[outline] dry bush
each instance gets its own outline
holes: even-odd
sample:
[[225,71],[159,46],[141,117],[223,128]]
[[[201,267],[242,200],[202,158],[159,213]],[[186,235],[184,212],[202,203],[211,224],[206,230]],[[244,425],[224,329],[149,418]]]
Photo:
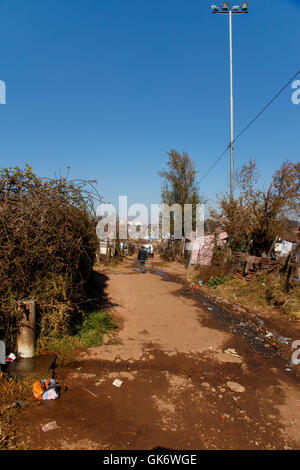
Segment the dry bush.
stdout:
[[284,314],[285,313],[290,314],[300,319],[300,287],[298,286],[291,290],[288,294],[288,298],[283,307]]
[[199,266],[196,271],[193,277],[193,281],[197,281],[201,280],[205,283],[206,283],[212,278],[217,278],[223,274],[224,274],[224,270],[222,266],[210,265],[212,266]]
[[25,170],[6,168],[0,169],[0,335],[13,345],[20,316],[18,301],[27,298],[36,300],[38,308],[39,334],[46,335],[58,335],[66,333],[70,329],[71,320],[78,312],[86,297],[85,287],[91,272],[98,243],[93,216],[93,193],[86,191],[86,183],[76,183],[63,179],[47,180],[39,178],[33,173],[31,168],[27,166]]
[[227,194],[219,197],[219,210],[211,210],[212,219],[229,235],[229,245],[233,250],[248,251],[252,254],[259,256],[264,252],[268,252],[276,236],[281,234],[286,223],[287,215],[299,218],[300,202],[300,163],[284,162],[279,170],[275,172],[266,191],[258,187],[259,176],[255,161],[250,160],[249,164],[242,167],[237,177],[237,185],[238,193],[235,199],[230,198]]

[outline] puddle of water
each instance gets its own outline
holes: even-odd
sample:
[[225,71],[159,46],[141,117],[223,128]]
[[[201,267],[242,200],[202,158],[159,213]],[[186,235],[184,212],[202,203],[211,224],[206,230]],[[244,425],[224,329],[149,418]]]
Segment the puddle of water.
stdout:
[[168,274],[158,270],[159,269],[151,268],[148,270],[154,274],[159,275],[165,277],[169,277],[169,275]]
[[[170,276],[166,273],[159,270],[155,268],[149,267],[151,268],[147,268],[146,266],[145,271],[146,273],[150,273],[161,276],[165,278],[170,278]],[[129,268],[137,272],[140,272],[139,268],[137,268],[133,266],[132,266]]]
[[30,375],[35,374],[41,375],[45,373],[45,377],[50,374],[51,375],[55,369],[57,356],[54,354],[45,354],[37,357],[22,359],[18,359],[13,362],[9,364],[7,371],[9,376],[13,377],[24,378]]
[[[265,337],[266,334],[263,321],[252,315],[255,319],[254,321],[249,320],[245,321],[239,318],[214,304],[212,304],[200,294],[199,298],[202,304],[217,321],[221,323],[224,329],[233,333],[237,333],[241,335],[260,352],[262,352],[272,357],[279,357],[279,352],[277,348],[269,344]],[[286,344],[282,339],[286,340],[289,338],[283,338],[275,332],[273,333],[272,339],[276,339],[281,343]]]

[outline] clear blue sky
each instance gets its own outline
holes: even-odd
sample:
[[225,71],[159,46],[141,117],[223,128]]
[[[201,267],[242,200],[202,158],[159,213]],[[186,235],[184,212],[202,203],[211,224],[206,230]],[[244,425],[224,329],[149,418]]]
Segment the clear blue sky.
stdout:
[[[211,15],[210,4],[219,2],[192,0],[0,0],[0,78],[7,84],[7,105],[0,105],[0,166],[23,166],[28,162],[40,176],[66,175],[66,167],[71,166],[70,178],[96,179],[104,199],[115,203],[119,194],[129,196],[129,202],[160,203],[160,179],[157,172],[165,166],[168,149],[186,150],[196,162],[199,180],[229,142],[229,98],[228,17]],[[236,134],[300,67],[299,49],[300,39],[300,0],[249,0],[250,14],[234,18],[234,62],[235,128]],[[265,185],[284,159],[300,161],[300,107],[291,103],[292,90],[288,89],[241,139],[236,147],[236,166],[240,167],[251,158],[256,158]],[[229,153],[202,183],[201,192],[213,200],[217,192],[229,189]]]

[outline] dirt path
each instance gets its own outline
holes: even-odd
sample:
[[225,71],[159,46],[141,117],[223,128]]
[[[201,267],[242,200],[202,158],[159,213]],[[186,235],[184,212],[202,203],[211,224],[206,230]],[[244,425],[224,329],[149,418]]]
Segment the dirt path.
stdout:
[[[117,270],[106,275],[108,279],[105,289],[109,299],[114,305],[113,314],[121,320],[122,328],[115,340],[108,339],[104,345],[81,353],[76,364],[59,370],[57,375],[69,389],[57,401],[30,404],[18,418],[18,435],[22,443],[20,448],[33,449],[152,449],[158,447],[174,449],[295,449],[300,447],[300,391],[297,379],[280,360],[258,352],[252,344],[248,344],[243,336],[231,333],[193,296],[183,292],[181,284],[160,272],[163,268],[157,260],[149,261],[147,274],[138,274],[135,262],[130,260]],[[45,433],[40,432],[40,426],[54,420],[58,423],[59,429]],[[234,348],[242,359],[223,353],[228,348]],[[124,383],[119,389],[111,384],[116,377]],[[227,382],[239,383],[241,392],[234,387]]]

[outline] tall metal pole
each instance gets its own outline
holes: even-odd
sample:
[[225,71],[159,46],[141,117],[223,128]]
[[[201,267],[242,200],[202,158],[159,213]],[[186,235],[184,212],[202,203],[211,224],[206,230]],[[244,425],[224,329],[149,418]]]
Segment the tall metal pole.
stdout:
[[219,7],[215,5],[211,6],[213,14],[229,15],[229,26],[230,66],[230,196],[232,200],[234,197],[234,116],[233,93],[233,64],[232,41],[232,16],[238,14],[248,14],[248,2],[244,0],[240,6],[233,6],[232,9],[229,9],[229,2],[223,2],[222,7],[222,11],[219,11]]
[[232,41],[232,13],[230,10],[229,15],[229,27],[230,49],[230,137],[230,191],[230,195],[233,200],[234,197],[234,119],[233,112],[234,114],[233,103],[233,64]]

